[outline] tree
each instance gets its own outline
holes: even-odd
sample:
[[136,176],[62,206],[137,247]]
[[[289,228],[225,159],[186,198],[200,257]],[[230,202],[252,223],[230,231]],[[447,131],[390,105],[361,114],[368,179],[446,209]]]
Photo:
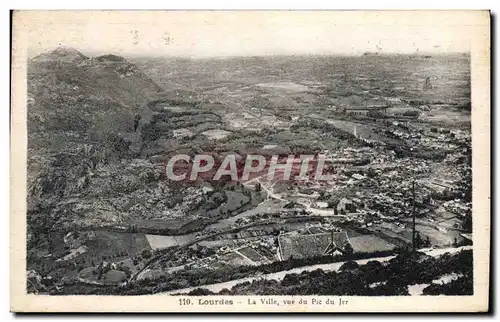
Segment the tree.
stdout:
[[202,288],[198,288],[189,292],[188,295],[202,296],[209,295],[213,295],[216,293],[214,293],[209,290]]
[[136,131],[139,125],[139,120],[140,122],[141,117],[140,115],[136,115],[134,118],[134,131]]
[[291,286],[296,285],[300,283],[300,279],[298,275],[294,273],[290,274],[286,274],[282,282],[280,283],[284,286]]
[[430,239],[429,236],[426,236],[426,239],[424,245],[426,247],[430,247],[431,245]]
[[344,254],[345,256],[349,256],[353,254],[354,252],[354,251],[350,243],[347,243],[344,248]]
[[427,287],[423,290],[423,295],[473,295],[473,283],[472,278],[465,277],[461,277],[455,280],[454,280],[449,283],[443,285],[437,284],[432,284]]
[[408,288],[406,282],[398,276],[394,275],[395,276],[391,276],[385,284],[385,288],[386,294],[384,295],[408,295]]
[[339,268],[339,271],[344,271],[357,269],[359,267],[358,263],[357,263],[353,261],[349,261],[345,263]]
[[467,212],[465,215],[464,221],[463,222],[462,227],[465,231],[470,232],[472,231],[472,216],[470,212]]
[[415,239],[415,248],[417,249],[422,247],[423,245],[423,241],[419,232],[417,231],[416,230]]
[[151,252],[149,250],[145,249],[146,250],[143,250],[141,254],[144,259],[147,259],[151,257]]

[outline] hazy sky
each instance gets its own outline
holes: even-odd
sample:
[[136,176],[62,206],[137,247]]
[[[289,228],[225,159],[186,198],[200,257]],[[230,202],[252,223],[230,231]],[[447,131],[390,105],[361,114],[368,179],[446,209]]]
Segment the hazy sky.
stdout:
[[304,12],[298,11],[219,12],[195,11],[185,12],[181,11],[165,12],[160,11],[120,12],[70,12],[21,12],[13,20],[29,33],[28,42],[30,56],[60,46],[71,46],[85,53],[97,54],[110,53],[125,55],[151,55],[160,56],[169,55],[198,57],[213,56],[288,54],[359,54],[367,51],[389,53],[440,52],[469,52],[474,36],[474,25],[487,23],[484,12],[374,12],[351,11],[347,12],[321,11]]

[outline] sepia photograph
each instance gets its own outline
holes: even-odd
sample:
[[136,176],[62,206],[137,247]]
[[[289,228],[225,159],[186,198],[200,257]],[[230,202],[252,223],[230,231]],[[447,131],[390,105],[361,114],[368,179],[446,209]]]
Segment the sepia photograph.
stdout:
[[259,312],[465,311],[488,311],[490,236],[490,137],[490,15],[488,11],[17,11],[13,13],[11,139],[11,311],[129,311],[138,312],[251,311]]

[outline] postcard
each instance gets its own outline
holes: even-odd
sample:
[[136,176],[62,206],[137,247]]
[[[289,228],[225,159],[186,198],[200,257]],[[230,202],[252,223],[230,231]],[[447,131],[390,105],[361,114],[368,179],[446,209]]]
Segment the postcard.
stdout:
[[12,53],[10,266],[11,310],[15,312],[482,312],[489,311],[490,216],[490,11],[17,11],[13,13]]

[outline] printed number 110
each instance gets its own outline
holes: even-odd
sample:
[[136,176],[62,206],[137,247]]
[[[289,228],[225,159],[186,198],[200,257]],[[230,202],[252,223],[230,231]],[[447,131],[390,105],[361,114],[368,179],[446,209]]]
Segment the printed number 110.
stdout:
[[179,300],[179,304],[182,305],[189,305],[191,304],[191,300],[188,298],[180,298]]

